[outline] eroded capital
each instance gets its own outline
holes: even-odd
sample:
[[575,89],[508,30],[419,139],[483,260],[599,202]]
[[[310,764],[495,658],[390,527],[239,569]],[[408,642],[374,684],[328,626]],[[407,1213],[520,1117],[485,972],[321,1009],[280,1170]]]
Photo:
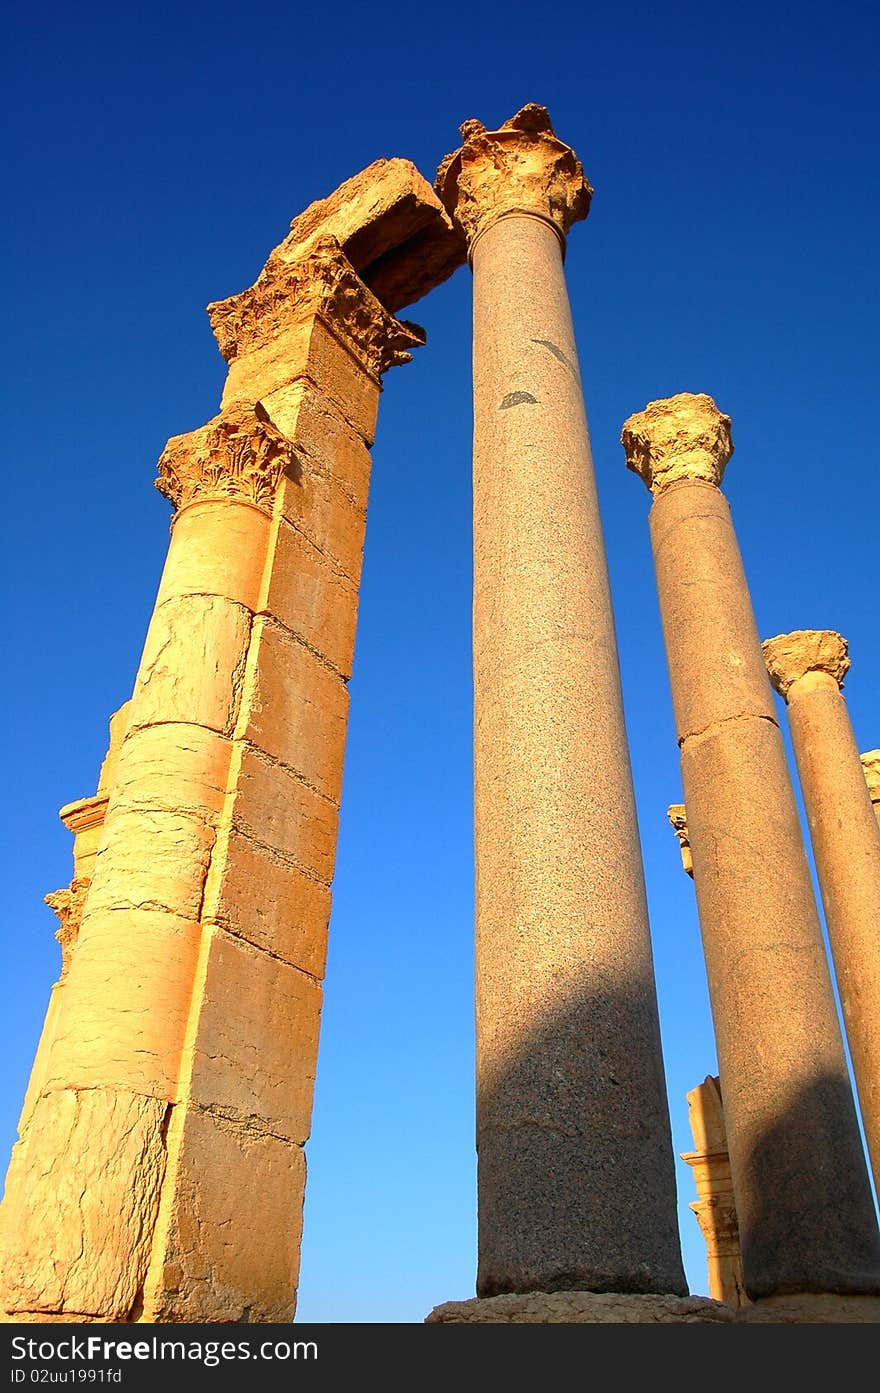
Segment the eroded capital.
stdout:
[[625,450],[627,467],[639,475],[654,496],[679,480],[697,480],[720,486],[726,466],[733,452],[730,417],[721,412],[712,398],[705,394],[680,393],[671,397],[649,403],[644,410],[629,417],[623,425],[621,440]]
[[762,648],[769,675],[775,690],[787,700],[793,684],[811,672],[827,673],[841,688],[850,665],[847,640],[834,630],[794,631],[764,641]]
[[865,753],[860,756],[872,802],[880,804],[880,748]]
[[500,218],[518,212],[540,216],[553,224],[563,241],[571,224],[587,216],[593,191],[574,152],[555,135],[546,108],[530,102],[496,130],[488,130],[479,120],[469,119],[460,128],[464,144],[442,161],[435,186],[448,212],[465,233],[470,247],[480,233]]

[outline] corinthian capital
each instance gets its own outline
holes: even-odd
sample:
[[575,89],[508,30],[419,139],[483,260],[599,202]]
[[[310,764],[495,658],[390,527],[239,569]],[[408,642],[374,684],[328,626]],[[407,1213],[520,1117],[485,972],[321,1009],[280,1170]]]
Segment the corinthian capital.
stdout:
[[766,640],[761,647],[773,687],[787,700],[793,684],[811,672],[820,672],[831,676],[840,688],[850,666],[847,641],[835,631],[795,631]]
[[490,131],[478,120],[468,120],[460,128],[464,144],[444,159],[439,169],[435,186],[447,211],[462,228],[471,246],[478,235],[499,218],[515,213],[526,213],[542,217],[553,225],[563,241],[571,224],[587,216],[593,191],[573,150],[556,137],[546,109],[533,103],[524,107],[498,130]]
[[277,486],[286,466],[294,457],[293,447],[271,422],[264,408],[258,402],[253,406],[235,404],[196,431],[170,438],[159,460],[155,486],[179,510],[191,502],[212,499],[233,499],[250,503],[267,511],[271,509]]
[[374,377],[379,378],[388,367],[411,361],[410,349],[425,343],[425,330],[407,321],[399,320],[382,305],[356,273],[334,235],[316,235],[298,249],[284,244],[273,252],[252,288],[208,306],[209,319],[223,356],[230,363],[244,355],[271,345],[281,334],[319,316],[346,345]]
[[733,452],[730,430],[732,420],[720,411],[711,397],[704,394],[681,393],[674,396],[649,403],[644,410],[629,417],[623,425],[621,440],[625,450],[627,467],[639,475],[654,495],[679,480],[696,480],[720,486],[726,465]]

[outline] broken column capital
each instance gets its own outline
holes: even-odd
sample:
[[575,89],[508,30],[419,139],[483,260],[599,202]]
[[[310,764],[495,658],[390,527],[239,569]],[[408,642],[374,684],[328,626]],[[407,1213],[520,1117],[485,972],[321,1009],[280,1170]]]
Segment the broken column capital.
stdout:
[[197,430],[170,438],[159,460],[155,486],[174,506],[177,512],[192,502],[214,499],[226,499],[247,503],[266,511],[271,510],[276,488],[286,467],[294,458],[293,446],[272,423],[264,408],[258,402],[252,406],[236,403]]
[[673,804],[668,807],[667,816],[680,846],[682,866],[686,874],[693,878],[693,863],[690,845],[685,804]]
[[860,757],[872,803],[880,804],[880,748],[862,754]]
[[574,152],[555,135],[546,108],[530,102],[497,130],[489,131],[479,120],[467,120],[460,128],[464,144],[441,162],[435,186],[445,207],[465,233],[471,250],[477,237],[499,219],[514,214],[525,214],[542,218],[553,226],[563,244],[570,225],[587,216],[593,191]]
[[644,410],[629,417],[623,425],[621,439],[626,455],[627,467],[639,475],[654,496],[674,483],[684,480],[700,481],[720,486],[726,466],[733,452],[730,417],[721,412],[712,398],[705,394],[680,393],[669,398],[650,402]]
[[237,294],[208,306],[209,319],[222,353],[228,364],[261,349],[270,349],[279,336],[320,317],[374,378],[378,380],[387,368],[411,361],[409,349],[425,344],[425,332],[417,325],[398,319],[381,304],[354,269],[334,235],[318,234],[294,250],[284,243],[271,254],[254,285]]
[[90,882],[86,879],[74,879],[69,886],[46,895],[43,900],[55,913],[60,925],[55,935],[62,951],[62,967],[59,981],[65,979],[69,970],[73,952],[79,935],[85,901]]
[[793,684],[811,673],[827,674],[841,687],[850,666],[847,641],[838,632],[825,630],[795,631],[768,639],[761,645],[771,682],[776,691],[787,701]]

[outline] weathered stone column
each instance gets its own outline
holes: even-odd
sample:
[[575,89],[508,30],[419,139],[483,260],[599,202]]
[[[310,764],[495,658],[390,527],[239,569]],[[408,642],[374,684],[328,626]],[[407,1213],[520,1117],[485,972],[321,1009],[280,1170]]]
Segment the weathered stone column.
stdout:
[[846,640],[834,631],[797,631],[764,641],[763,650],[772,684],[785,701],[824,907],[826,922],[867,1144],[876,1184],[880,1190],[880,834],[841,687],[850,665]]
[[668,807],[667,816],[679,844],[682,866],[686,874],[693,879],[693,863],[688,832],[686,808],[684,804],[673,804]]
[[679,744],[690,843],[714,1023],[747,1293],[753,1299],[786,1292],[877,1293],[880,1289],[880,1243],[826,957],[781,736],[728,505],[719,487],[731,450],[730,423],[709,396],[684,394],[651,404],[624,424],[622,437],[628,462],[654,494],[651,533]]
[[479,1209],[479,1296],[564,1290],[671,1293],[686,1292],[680,1256],[671,1147],[644,885],[609,588],[575,342],[563,271],[564,238],[571,222],[586,216],[591,192],[575,154],[555,136],[545,109],[529,105],[496,132],[470,120],[461,128],[465,144],[441,166],[437,185],[444,203],[468,235],[474,278],[474,601],[477,1121]]
[[694,1141],[694,1151],[682,1153],[682,1158],[693,1170],[698,1199],[688,1205],[698,1220],[707,1248],[709,1295],[736,1310],[747,1304],[743,1277],[737,1214],[733,1189],[720,1085],[717,1077],[709,1076],[687,1095],[690,1123]]
[[864,753],[860,757],[869,794],[876,820],[880,826],[880,749]]
[[100,770],[96,795],[68,803],[58,812],[62,822],[74,835],[73,853],[74,873],[70,884],[45,896],[45,900],[60,921],[55,934],[62,956],[60,976],[51,988],[49,1002],[18,1126],[20,1135],[26,1129],[35,1103],[42,1091],[50,1049],[54,1038],[58,1015],[80,929],[84,907],[90,885],[120,748],[127,726],[129,703],[125,703],[110,719],[110,744]]
[[396,307],[421,294],[463,260],[464,246],[429,186],[405,161],[383,161],[301,215],[251,288],[209,308],[213,327],[230,368],[220,413],[204,427],[170,440],[159,463],[158,487],[175,505],[171,543],[135,686],[79,934],[40,1087],[10,1168],[3,1210],[3,1307],[16,1318],[172,1321],[286,1321],[295,1309],[301,1217],[332,878],[372,442],[383,373],[425,336],[396,318],[367,286],[367,276]]

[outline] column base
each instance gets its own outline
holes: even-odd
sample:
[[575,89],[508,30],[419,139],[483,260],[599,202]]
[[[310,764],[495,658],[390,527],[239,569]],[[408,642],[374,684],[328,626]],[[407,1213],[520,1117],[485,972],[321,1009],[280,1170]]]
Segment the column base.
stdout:
[[831,1293],[797,1293],[763,1298],[740,1309],[735,1316],[736,1323],[880,1323],[880,1295],[839,1295]]
[[680,1297],[661,1294],[596,1293],[583,1291],[561,1291],[550,1293],[507,1294],[491,1297],[447,1302],[435,1307],[427,1317],[425,1323],[681,1323],[730,1322],[734,1320],[734,1312],[730,1307],[709,1298],[697,1296]]

